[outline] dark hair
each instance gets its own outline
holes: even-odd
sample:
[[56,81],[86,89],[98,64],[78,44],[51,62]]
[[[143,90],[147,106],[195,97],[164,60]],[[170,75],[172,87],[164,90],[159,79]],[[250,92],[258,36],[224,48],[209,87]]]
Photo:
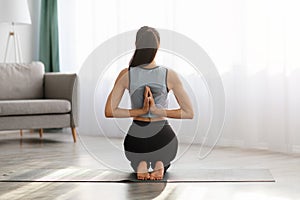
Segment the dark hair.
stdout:
[[146,26],[142,26],[138,31],[136,35],[136,43],[135,41],[136,48],[134,53],[131,59],[129,64],[129,68],[147,64],[151,63],[154,59],[158,49],[160,41],[160,37],[158,31],[151,27]]

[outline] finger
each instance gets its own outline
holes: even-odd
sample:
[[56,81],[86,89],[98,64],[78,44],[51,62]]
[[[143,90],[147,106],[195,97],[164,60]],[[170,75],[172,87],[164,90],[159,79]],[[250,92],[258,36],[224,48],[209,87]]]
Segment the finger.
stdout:
[[145,108],[149,107],[150,104],[150,100],[146,97],[145,96],[144,102],[144,106]]
[[145,86],[144,92],[144,96],[146,97],[150,96],[149,95],[150,88],[147,86]]
[[151,91],[150,87],[149,86],[145,86],[145,87],[148,92]]
[[151,106],[155,105],[155,103],[152,97],[149,102],[150,107]]
[[149,96],[152,97],[153,97],[153,95],[151,89],[149,87]]
[[147,85],[148,96],[152,96],[152,92],[150,87],[148,86]]

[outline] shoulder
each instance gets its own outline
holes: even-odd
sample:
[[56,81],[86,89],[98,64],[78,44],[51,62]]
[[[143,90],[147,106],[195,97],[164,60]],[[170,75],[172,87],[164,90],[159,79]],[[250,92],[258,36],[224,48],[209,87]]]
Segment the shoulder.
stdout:
[[129,68],[123,68],[125,69],[121,70],[118,76],[118,79],[123,77],[127,76],[129,70],[127,69]]
[[122,84],[121,85],[127,88],[128,86],[128,68],[123,68],[125,69],[121,70],[116,80],[117,85],[118,84]]
[[167,72],[167,80],[169,89],[172,89],[177,86],[181,84],[181,81],[178,75],[174,70],[170,69],[168,69]]
[[170,80],[175,80],[179,79],[178,74],[172,69],[167,69],[168,77]]
[[120,75],[124,75],[128,73],[128,68],[125,68],[122,70],[121,71],[119,74]]

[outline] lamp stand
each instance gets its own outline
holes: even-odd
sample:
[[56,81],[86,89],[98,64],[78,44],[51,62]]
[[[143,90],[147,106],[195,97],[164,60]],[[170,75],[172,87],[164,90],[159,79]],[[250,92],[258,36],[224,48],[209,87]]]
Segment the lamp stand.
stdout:
[[15,60],[15,62],[22,62],[22,54],[20,45],[20,41],[17,32],[16,32],[14,23],[12,23],[11,26],[11,31],[9,33],[7,40],[6,48],[5,50],[4,63],[6,63],[7,55],[9,47],[9,46],[11,39],[14,43]]

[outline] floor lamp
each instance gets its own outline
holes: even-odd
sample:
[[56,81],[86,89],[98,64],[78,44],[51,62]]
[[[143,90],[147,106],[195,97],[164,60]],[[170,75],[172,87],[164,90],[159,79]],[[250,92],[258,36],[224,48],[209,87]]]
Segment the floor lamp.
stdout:
[[0,23],[7,23],[11,25],[11,26],[7,39],[4,58],[4,63],[6,63],[7,56],[9,47],[11,42],[15,43],[14,44],[15,60],[15,62],[23,62],[21,46],[20,45],[20,40],[17,32],[15,29],[15,25],[30,24],[31,24],[31,19],[29,10],[27,0],[0,0]]

